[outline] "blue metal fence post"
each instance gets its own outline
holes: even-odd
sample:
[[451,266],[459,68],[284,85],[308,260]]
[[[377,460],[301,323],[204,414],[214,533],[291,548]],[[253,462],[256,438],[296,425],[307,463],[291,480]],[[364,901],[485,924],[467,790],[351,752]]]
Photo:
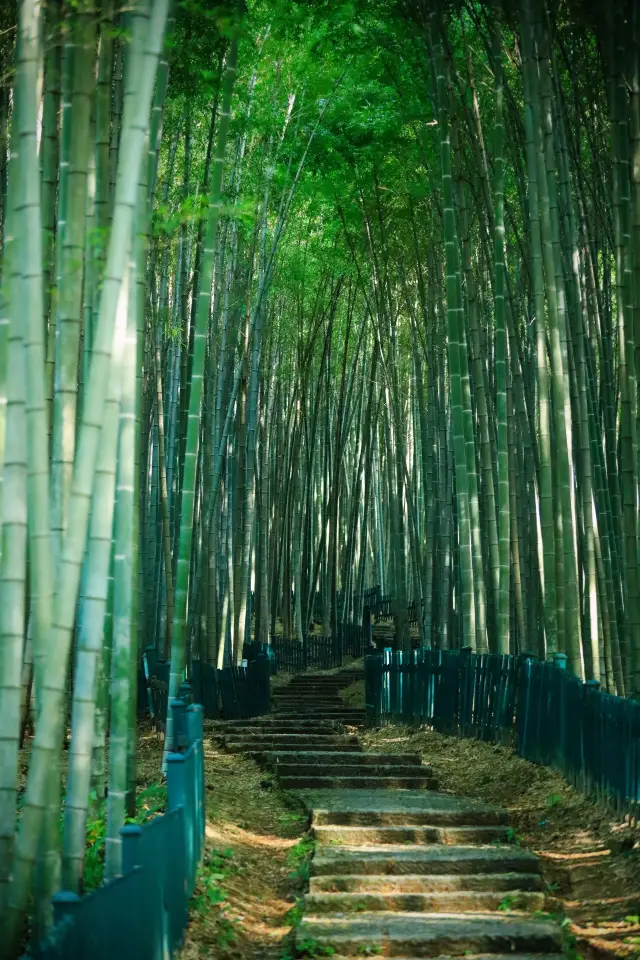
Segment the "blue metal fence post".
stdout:
[[199,863],[202,854],[204,839],[205,817],[204,802],[205,788],[203,752],[203,707],[198,704],[194,704],[187,710],[187,719],[190,744],[194,746],[195,752],[195,776],[196,842],[196,858]]
[[51,901],[53,908],[53,921],[55,925],[65,920],[72,922],[77,909],[81,902],[81,898],[74,892],[62,890],[54,894]]
[[169,706],[173,715],[173,743],[170,745],[173,752],[180,752],[186,750],[188,746],[188,735],[186,717],[186,703],[180,699],[173,699]]
[[182,807],[187,882],[187,886],[190,892],[193,877],[195,873],[194,860],[193,827],[189,817],[190,806],[187,794],[187,778],[186,757],[184,753],[174,753],[167,755],[168,810],[172,811]]
[[120,834],[122,842],[122,873],[126,875],[142,863],[141,849],[142,826],[133,824],[123,826],[120,830]]

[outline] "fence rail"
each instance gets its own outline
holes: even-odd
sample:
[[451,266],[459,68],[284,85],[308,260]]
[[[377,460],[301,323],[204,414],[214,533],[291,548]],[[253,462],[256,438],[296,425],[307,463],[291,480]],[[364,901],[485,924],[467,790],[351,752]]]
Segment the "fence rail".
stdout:
[[169,755],[167,769],[168,811],[144,826],[130,825],[121,830],[123,875],[84,897],[64,891],[53,897],[54,922],[46,938],[31,951],[25,960],[70,960],[89,957],[93,960],[110,960],[114,957],[134,957],[138,960],[155,960],[172,955],[180,946],[187,921],[188,900],[194,889],[197,868],[204,846],[204,774],[202,732],[202,710],[200,705],[187,708],[185,701],[172,701],[177,744],[184,750]]
[[[338,626],[338,637],[308,636],[302,642],[273,635],[269,644],[254,641],[245,644],[242,656],[247,665],[226,667],[221,670],[203,661],[194,660],[191,665],[189,683],[195,700],[202,705],[205,719],[233,719],[248,718],[268,713],[270,709],[270,675],[278,672],[295,674],[311,669],[330,669],[342,667],[345,656],[360,659],[371,650],[370,626],[366,625],[343,623]],[[153,718],[165,723],[167,710],[170,662],[157,659],[155,647],[146,647],[139,677],[139,707]]]
[[[230,719],[247,718],[270,712],[270,671],[267,657],[259,655],[265,651],[258,649],[248,660],[247,666],[230,666],[219,670],[211,664],[197,660],[192,661],[189,682],[195,700],[202,705],[205,719]],[[142,706],[149,711],[151,717],[162,722],[166,721],[170,662],[157,659],[155,647],[147,647],[143,659],[143,674],[146,680],[147,701],[142,700]],[[263,645],[246,645],[257,648]]]
[[299,673],[309,669],[330,669],[342,667],[345,657],[362,658],[370,649],[370,630],[368,626],[357,624],[343,623],[338,625],[338,634],[336,638],[324,636],[308,636],[301,641],[272,635],[269,645],[254,642],[245,645],[244,656],[250,663],[260,655],[264,655],[271,665],[271,673]]
[[640,809],[640,703],[601,692],[597,683],[584,683],[562,668],[562,654],[554,664],[529,658],[449,651],[422,650],[391,652],[365,658],[365,693],[368,725],[377,726],[395,722],[429,726],[438,732],[512,745],[522,758],[558,769],[578,790],[637,815]]

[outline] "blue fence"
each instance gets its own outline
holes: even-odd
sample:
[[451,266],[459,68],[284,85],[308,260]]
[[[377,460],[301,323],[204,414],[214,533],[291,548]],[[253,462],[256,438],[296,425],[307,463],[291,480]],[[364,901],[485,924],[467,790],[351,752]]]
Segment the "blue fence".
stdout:
[[272,675],[279,672],[294,674],[316,669],[332,669],[342,667],[345,657],[362,658],[370,648],[370,627],[358,624],[343,623],[338,625],[338,637],[309,635],[301,641],[272,635],[269,645],[254,642],[245,645],[244,654],[250,665],[259,656],[267,657]]
[[54,923],[45,940],[29,954],[29,960],[106,960],[129,957],[139,960],[161,960],[172,955],[180,946],[187,921],[188,902],[194,888],[197,868],[203,851],[205,822],[204,799],[205,794],[202,731],[202,709],[199,705],[187,707],[185,701],[174,701],[172,705],[178,752],[169,754],[167,767],[168,811],[143,826],[132,825],[122,828],[122,875],[83,898],[64,891],[54,897]]
[[563,668],[567,658],[557,654],[556,663],[538,661],[525,656],[476,655],[463,651],[430,650],[389,652],[365,658],[365,693],[368,725],[378,726],[394,722],[428,726],[442,733],[510,744],[525,759],[554,767],[581,791],[637,816],[640,808],[640,703],[601,692],[597,683],[584,683]]
[[[194,699],[202,705],[205,719],[229,719],[246,718],[270,712],[270,671],[266,656],[260,656],[262,651],[257,649],[245,666],[230,666],[219,670],[211,664],[197,660],[192,661],[189,680]],[[148,711],[152,718],[165,722],[167,708],[170,664],[169,660],[157,660],[155,647],[151,646],[144,651],[141,673],[144,694],[138,698],[141,711]],[[257,648],[262,645],[251,644]]]

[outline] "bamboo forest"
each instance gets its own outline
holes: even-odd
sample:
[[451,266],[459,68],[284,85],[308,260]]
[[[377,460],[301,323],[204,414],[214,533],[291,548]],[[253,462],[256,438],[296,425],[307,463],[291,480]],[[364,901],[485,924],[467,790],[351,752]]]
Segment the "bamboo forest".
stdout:
[[[454,651],[512,662],[566,662],[566,674],[620,702],[640,699],[640,3],[552,0],[4,0],[0,12],[0,957],[13,958],[36,946],[55,920],[55,894],[85,892],[89,827],[101,820],[104,882],[123,876],[127,826],[135,823],[139,731],[148,721],[149,662],[167,663],[155,779],[168,782],[184,728],[175,704],[194,677],[246,676],[250,649],[305,651],[369,623],[372,587],[387,618],[386,644],[403,664]],[[356,656],[377,650],[373,636]]]

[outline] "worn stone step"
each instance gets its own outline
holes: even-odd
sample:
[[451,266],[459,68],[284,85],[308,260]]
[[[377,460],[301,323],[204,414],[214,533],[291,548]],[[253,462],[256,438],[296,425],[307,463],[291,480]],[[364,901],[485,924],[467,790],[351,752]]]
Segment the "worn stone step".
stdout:
[[290,710],[299,710],[304,712],[308,709],[316,711],[322,710],[333,711],[340,711],[345,709],[346,705],[342,702],[338,700],[320,699],[314,700],[310,698],[309,700],[302,699],[274,698],[273,703],[277,711]]
[[[321,764],[291,762],[287,759],[280,761],[274,768],[280,777],[313,777],[321,773],[322,777],[363,777],[369,779],[374,778],[401,778],[434,779],[433,769],[414,764],[410,765],[395,764],[389,765],[361,765],[358,759],[352,764],[350,755],[330,762],[326,761]],[[334,828],[338,830],[346,828]]]
[[508,842],[508,828],[504,826],[478,826],[444,827],[433,825],[350,826],[332,826],[314,826],[315,839],[320,843],[339,842],[354,845],[413,843],[432,843],[462,845],[473,844],[486,844],[496,842]]
[[295,789],[299,790],[312,789],[383,789],[387,790],[396,789],[417,789],[434,790],[438,789],[438,781],[430,777],[422,779],[418,776],[404,777],[387,776],[381,777],[349,776],[324,776],[320,775],[308,776],[297,776],[285,777],[278,775],[279,782],[283,789]]
[[[289,744],[275,741],[269,738],[256,738],[238,740],[231,738],[226,739],[224,744],[226,749],[232,753],[245,753],[266,755],[272,753],[300,749],[299,744],[293,743]],[[336,740],[330,747],[334,751],[357,753],[363,749],[357,741],[354,742],[346,739],[341,741]],[[314,745],[311,741],[303,746],[306,752],[314,750]]]
[[217,736],[230,735],[237,733],[265,734],[276,733],[293,733],[304,732],[310,735],[332,735],[341,731],[341,725],[335,721],[327,720],[288,720],[275,719],[265,722],[245,721],[236,723],[232,726],[224,721],[210,726],[207,730]]
[[562,950],[559,925],[549,921],[491,914],[407,914],[391,912],[363,912],[354,917],[304,917],[296,933],[296,946],[312,939],[323,948],[330,948],[342,955],[350,956],[368,953],[398,957],[438,957],[443,955],[461,957],[469,954],[558,953]]
[[305,710],[294,710],[278,709],[277,714],[277,718],[288,719],[327,719],[331,720],[352,719],[356,719],[364,721],[366,715],[364,710],[358,709],[350,709],[345,706],[340,708],[314,708],[310,707]]
[[291,703],[298,705],[307,705],[316,707],[325,706],[343,707],[346,705],[340,696],[323,693],[304,692],[298,693],[281,693],[273,692],[272,699],[276,704]]
[[[348,760],[349,764],[356,764],[363,767],[376,766],[381,764],[391,766],[414,766],[421,767],[421,757],[417,754],[379,754],[364,752],[355,757]],[[309,753],[301,752],[287,754],[286,763],[309,764],[319,765],[318,764],[330,763],[335,759],[342,761],[340,755],[336,756],[330,751]],[[277,761],[277,753],[273,759]]]
[[461,891],[486,891],[499,892],[503,895],[511,891],[538,891],[542,888],[540,875],[533,873],[489,873],[485,874],[417,875],[406,874],[398,875],[357,875],[335,876],[330,875],[312,876],[310,880],[310,893],[330,892],[339,893],[437,893]]
[[323,846],[310,863],[310,875],[422,875],[426,874],[439,875],[513,873],[539,874],[539,862],[536,856],[513,846],[453,846],[439,845],[427,846],[386,845],[382,847]]
[[332,713],[324,712],[314,713],[302,711],[278,710],[278,716],[291,720],[331,720],[335,723],[339,723],[346,727],[360,727],[364,725],[365,721],[364,714],[358,714]]
[[[475,954],[468,952],[464,954],[464,960],[543,960],[566,960],[565,954],[557,953],[533,953],[517,952],[505,954],[496,953],[488,954]],[[455,955],[441,956],[436,957],[430,959],[433,960],[458,960]],[[332,960],[347,960],[343,954],[332,953]],[[409,957],[399,957],[395,956],[394,960],[413,960]]]
[[354,826],[432,825],[439,826],[506,825],[509,819],[506,811],[443,795],[430,797],[427,805],[422,795],[417,808],[410,806],[406,803],[393,805],[388,801],[374,805],[375,798],[364,795],[360,803],[356,803],[355,799],[347,798],[344,805],[325,807],[314,805],[313,822],[317,826],[331,825]]
[[267,733],[261,734],[257,737],[252,733],[241,732],[231,734],[229,738],[239,743],[246,742],[257,739],[271,742],[276,745],[280,744],[296,747],[300,750],[306,751],[309,746],[325,746],[332,750],[335,743],[358,743],[358,738],[345,733],[321,733],[317,734],[311,733]]
[[480,913],[492,911],[507,913],[541,910],[544,906],[545,895],[539,891],[516,891],[506,894],[501,891],[481,891],[460,890],[456,891],[420,892],[332,892],[311,893],[305,896],[305,912],[315,916],[384,911],[418,913]]

